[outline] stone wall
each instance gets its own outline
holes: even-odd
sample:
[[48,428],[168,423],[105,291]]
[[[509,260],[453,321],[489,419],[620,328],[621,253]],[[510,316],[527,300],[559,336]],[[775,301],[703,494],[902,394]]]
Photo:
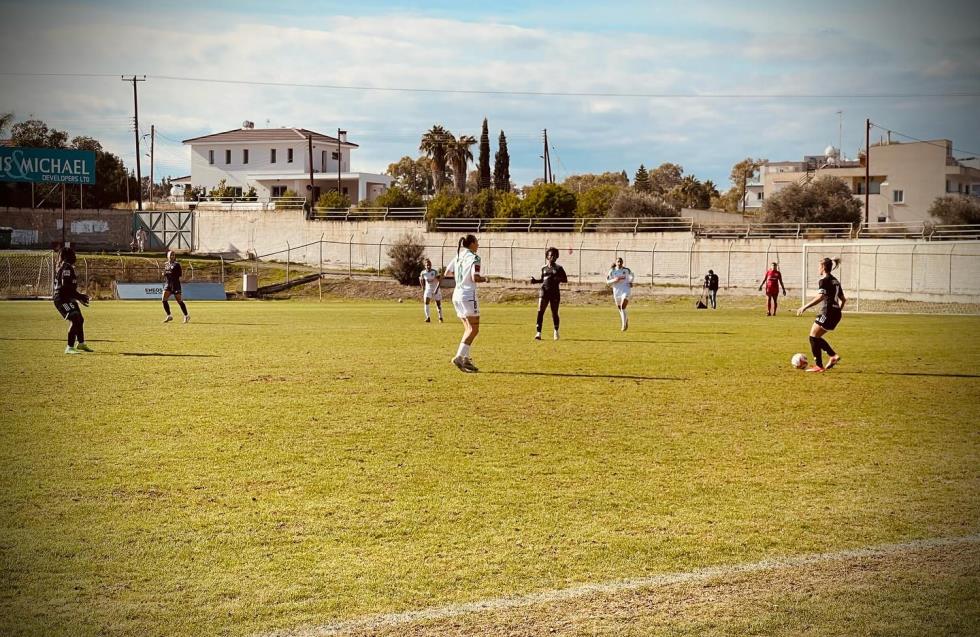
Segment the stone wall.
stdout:
[[[133,212],[125,210],[86,209],[66,211],[66,238],[75,248],[83,250],[128,250],[133,236]],[[1,208],[0,213],[0,226],[13,228],[12,243],[15,248],[49,248],[55,242],[60,242],[62,238],[62,215],[60,210],[11,208]]]

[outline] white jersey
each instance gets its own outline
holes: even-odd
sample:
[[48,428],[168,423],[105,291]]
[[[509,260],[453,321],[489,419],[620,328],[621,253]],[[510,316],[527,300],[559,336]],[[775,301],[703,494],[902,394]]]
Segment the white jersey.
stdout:
[[[621,268],[612,268],[607,276],[607,283],[612,286],[614,294],[618,296],[629,295],[632,285],[634,276],[631,270],[626,267]],[[618,277],[620,280],[616,280]]]
[[430,268],[430,269],[422,271],[420,275],[420,281],[422,281],[424,285],[424,292],[429,295],[434,294],[439,290],[440,284],[440,277],[438,271]]
[[480,275],[480,257],[469,250],[462,250],[455,259],[452,268],[454,273],[456,288],[454,294],[461,293],[465,295],[475,295],[476,291],[476,285],[475,276]]

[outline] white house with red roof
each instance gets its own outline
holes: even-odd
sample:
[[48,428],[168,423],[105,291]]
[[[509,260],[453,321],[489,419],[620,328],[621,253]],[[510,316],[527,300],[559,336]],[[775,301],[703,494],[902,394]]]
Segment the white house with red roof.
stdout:
[[208,191],[218,186],[221,180],[238,195],[246,194],[253,186],[259,199],[281,197],[288,190],[309,198],[315,202],[322,193],[338,189],[349,197],[352,203],[370,202],[390,186],[392,178],[388,175],[351,171],[351,152],[359,146],[347,140],[346,132],[341,132],[338,138],[301,128],[277,128],[257,129],[248,121],[242,128],[188,139],[182,142],[191,147],[191,175],[174,181],[179,184],[201,187]]

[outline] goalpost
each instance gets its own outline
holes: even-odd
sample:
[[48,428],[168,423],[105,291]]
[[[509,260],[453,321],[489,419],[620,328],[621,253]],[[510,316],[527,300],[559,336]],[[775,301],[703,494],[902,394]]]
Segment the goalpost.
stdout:
[[803,244],[801,294],[804,303],[815,294],[819,277],[818,262],[825,257],[842,259],[835,273],[848,299],[847,311],[867,312],[979,315],[980,311],[980,241],[905,242],[901,241],[858,241],[839,243],[809,242]]
[[54,267],[54,256],[52,252],[23,251],[2,251],[0,255],[0,299],[29,298],[35,298],[51,296],[53,287]]

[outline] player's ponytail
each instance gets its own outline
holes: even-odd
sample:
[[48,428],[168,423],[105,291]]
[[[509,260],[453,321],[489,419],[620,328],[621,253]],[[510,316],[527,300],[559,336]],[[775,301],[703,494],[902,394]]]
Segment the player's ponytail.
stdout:
[[839,257],[831,259],[832,258],[825,258],[821,260],[821,265],[823,268],[825,273],[829,274],[835,269],[839,267],[841,260]]
[[60,261],[67,264],[72,265],[76,262],[76,255],[73,249],[69,247],[63,247],[60,251],[59,255]]
[[461,236],[458,242],[457,251],[457,256],[463,247],[469,247],[473,243],[477,241],[476,235],[468,234],[464,236]]

